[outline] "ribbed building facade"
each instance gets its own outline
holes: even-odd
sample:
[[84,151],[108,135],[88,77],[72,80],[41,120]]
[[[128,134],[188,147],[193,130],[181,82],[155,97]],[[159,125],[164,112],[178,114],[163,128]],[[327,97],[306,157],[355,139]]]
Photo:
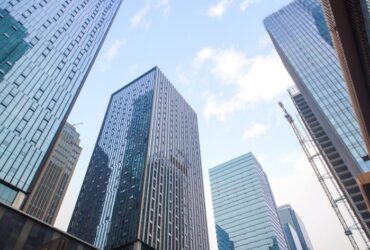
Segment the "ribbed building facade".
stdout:
[[0,1],[0,155],[0,201],[19,207],[25,195],[29,192],[35,176],[45,162],[53,144],[61,130],[68,115],[79,93],[107,32],[122,0],[83,0],[79,1],[65,0],[61,1],[41,0],[18,1],[12,0]]
[[[267,178],[262,168],[252,153],[248,153],[213,168],[209,170],[211,186],[213,206],[216,225],[220,226],[229,235],[230,239],[234,244],[235,250],[267,250],[274,246],[281,250],[288,250],[282,227],[280,223],[274,198]],[[223,240],[218,238],[218,242]]]
[[27,198],[22,210],[30,215],[39,219],[49,224],[54,224],[59,210],[78,160],[82,149],[79,145],[80,141],[79,134],[73,125],[66,123],[55,144],[42,170],[38,176],[34,186],[30,194]]
[[196,113],[181,96],[156,66],[112,95],[104,120],[68,230],[72,234],[103,249],[209,249],[201,161]]
[[[346,196],[366,233],[370,235],[368,224],[370,217],[364,206],[363,199],[355,182],[357,176],[370,170],[370,162],[363,138],[360,132],[359,126],[350,101],[349,95],[324,16],[320,3],[316,0],[296,0],[268,17],[264,21],[267,30],[283,63],[293,79],[308,108],[305,112],[313,112],[307,118],[310,122],[313,115],[319,125],[312,123],[312,125],[320,144],[330,151],[325,152],[333,165],[331,170],[338,183],[347,194]],[[325,139],[329,144],[321,143]],[[320,128],[321,132],[316,131]]]
[[292,209],[290,205],[285,205],[278,208],[278,212],[281,223],[283,226],[284,232],[286,236],[287,240],[289,244],[289,250],[300,250],[298,249],[307,250],[314,250],[310,240],[305,227],[303,223],[296,212]]
[[332,174],[350,205],[354,213],[365,231],[369,232],[370,224],[370,214],[365,201],[357,184],[355,177],[352,173],[339,153],[336,147],[328,136],[323,127],[301,93],[297,92],[291,94],[292,100],[312,140],[319,149]]
[[370,151],[370,109],[368,108],[370,105],[370,1],[366,0],[321,0],[329,29],[347,85],[363,136],[367,146],[368,154]]

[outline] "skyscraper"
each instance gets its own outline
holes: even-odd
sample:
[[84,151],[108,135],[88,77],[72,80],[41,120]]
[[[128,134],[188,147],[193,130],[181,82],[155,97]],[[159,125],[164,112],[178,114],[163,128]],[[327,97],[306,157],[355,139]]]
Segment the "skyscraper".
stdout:
[[321,0],[330,32],[347,85],[363,136],[367,146],[368,153],[370,153],[370,109],[368,108],[370,105],[370,18],[370,2],[367,0]]
[[19,207],[22,203],[24,198],[29,191],[36,175],[45,161],[79,93],[122,0],[103,0],[97,1],[87,0],[79,1],[65,0],[61,1],[37,0],[21,1],[7,0],[0,2],[0,142],[0,201]]
[[[352,102],[362,133],[364,139],[367,146],[367,152],[370,153],[370,58],[370,2],[366,0],[321,0],[330,32],[347,85]],[[359,175],[356,179],[370,210],[370,172]]]
[[34,186],[22,209],[29,214],[49,224],[54,224],[56,218],[60,207],[81,152],[79,134],[73,126],[67,122],[59,136],[57,141],[42,170],[38,176]]
[[[287,249],[287,245],[277,212],[276,206],[268,180],[262,168],[252,153],[248,153],[215,167],[210,170],[210,177],[214,212],[216,225],[220,226],[229,236],[234,243],[235,250],[254,249],[268,249],[273,246],[283,250]],[[223,240],[218,238],[219,241]]]
[[[264,23],[279,55],[298,88],[301,95],[326,135],[321,139],[326,139],[332,143],[337,154],[331,157],[339,157],[342,162],[336,162],[340,165],[344,165],[347,169],[342,169],[338,167],[330,169],[334,173],[349,171],[349,175],[342,175],[337,179],[339,186],[344,187],[348,192],[348,187],[353,185],[353,179],[359,175],[370,170],[370,161],[350,100],[343,76],[324,17],[320,3],[316,0],[296,0],[265,19]],[[350,204],[355,203],[357,208],[365,212],[358,217],[362,222],[363,227],[369,237],[369,230],[365,222],[368,218],[368,214],[363,206],[363,198],[356,194],[356,200],[353,195]],[[357,190],[351,189],[350,193],[355,194]]]
[[346,165],[345,161],[339,153],[335,145],[328,136],[316,115],[309,106],[302,94],[297,91],[296,92],[290,91],[291,98],[305,127],[306,127],[311,140],[314,142],[326,163],[331,171],[332,175],[338,184],[349,204],[354,214],[357,218],[365,232],[368,234],[370,226],[370,214],[360,190],[356,182],[355,175],[350,171],[351,167]]
[[199,141],[196,114],[157,67],[155,67],[113,94],[111,98],[81,190],[68,230],[72,234],[103,249],[119,248],[126,249],[209,249]]
[[[291,207],[290,205],[283,205],[285,206],[278,207],[278,212],[281,223],[282,223],[285,235],[288,236],[290,233],[291,239],[293,242],[294,240],[295,248],[289,248],[290,250],[299,249],[308,250],[312,250],[313,248],[304,225],[300,218],[299,217],[296,213]],[[295,233],[298,238],[298,243],[296,238],[294,235]],[[286,237],[287,239],[290,237]],[[290,241],[289,239],[288,242]]]

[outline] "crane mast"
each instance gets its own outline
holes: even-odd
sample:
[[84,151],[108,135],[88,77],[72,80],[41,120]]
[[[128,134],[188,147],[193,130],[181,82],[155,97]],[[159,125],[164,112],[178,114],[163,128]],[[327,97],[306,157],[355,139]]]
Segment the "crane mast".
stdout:
[[292,128],[308,160],[332,207],[338,219],[344,230],[345,235],[347,236],[354,250],[365,249],[370,249],[370,244],[363,230],[359,224],[356,217],[353,213],[343,193],[339,187],[331,173],[329,167],[323,158],[320,148],[316,146],[307,129],[304,124],[300,124],[304,132],[303,134],[295,123],[294,119],[287,111],[282,102],[279,102],[279,106],[282,108],[285,117]]

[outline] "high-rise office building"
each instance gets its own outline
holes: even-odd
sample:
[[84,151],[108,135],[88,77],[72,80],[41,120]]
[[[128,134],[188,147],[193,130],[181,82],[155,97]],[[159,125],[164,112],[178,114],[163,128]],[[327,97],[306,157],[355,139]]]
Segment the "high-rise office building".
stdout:
[[89,0],[74,1],[70,0],[57,1],[43,0],[38,1],[34,0],[24,1],[6,0],[0,2],[0,150],[0,201],[19,207],[30,188],[40,168],[45,162],[53,144],[56,140],[79,93],[116,13],[122,0],[101,0],[97,1]]
[[281,223],[283,226],[284,232],[286,236],[288,243],[289,249],[292,250],[300,249],[307,250],[313,250],[313,248],[306,230],[303,223],[295,211],[291,207],[290,205],[285,205],[278,208],[278,212]]
[[370,153],[370,63],[370,2],[367,0],[321,0],[330,32],[347,85],[363,136],[367,146],[368,153]]
[[74,126],[67,122],[59,136],[57,141],[42,170],[38,176],[34,186],[30,194],[27,198],[25,204],[21,209],[29,214],[49,224],[54,224],[56,218],[60,207],[79,157],[82,149],[79,145],[80,140],[79,135]]
[[[367,0],[321,0],[325,14],[328,26],[330,32],[347,85],[354,109],[355,110],[362,134],[366,144],[368,153],[370,153],[370,57],[370,2]],[[370,209],[370,173],[363,173],[356,178],[369,209]]]
[[106,113],[68,230],[72,234],[103,249],[209,249],[200,151],[196,113],[194,111],[157,67],[155,67],[113,94]]
[[334,136],[339,139],[343,145],[339,150],[349,151],[349,157],[357,167],[361,171],[370,171],[370,164],[369,157],[365,149],[364,141],[360,133],[359,127],[353,110],[343,76],[330,36],[320,4],[317,0],[295,0],[290,4],[266,18],[264,22],[267,30],[286,68],[292,77],[299,90],[307,101],[310,107],[313,106],[317,107],[317,112],[322,116],[325,121],[323,125],[329,136]]
[[350,171],[350,167],[345,162],[335,145],[328,136],[316,115],[309,106],[302,94],[297,91],[290,91],[291,98],[306,128],[311,139],[317,147],[322,155],[324,160],[329,167],[332,175],[338,184],[351,207],[353,212],[357,218],[365,232],[369,232],[370,224],[370,214],[363,196],[362,195],[359,187],[356,182],[354,174]]
[[235,250],[233,241],[230,240],[230,238],[229,234],[218,225],[216,223],[216,232],[217,240],[218,250]]
[[[370,234],[367,224],[368,214],[363,206],[363,198],[358,195],[358,190],[353,185],[354,178],[370,170],[370,162],[363,138],[360,132],[359,126],[351,104],[348,92],[330,35],[328,30],[320,3],[316,0],[295,0],[290,4],[266,18],[264,22],[267,30],[283,63],[293,79],[301,94],[326,136],[322,138],[331,142],[336,153],[330,157],[340,158],[339,162],[335,162],[331,173],[342,175],[336,179],[343,190],[350,193],[351,199],[350,204],[357,204],[351,207],[359,219],[366,233]],[[316,135],[320,137],[321,133]]]
[[262,168],[252,153],[248,153],[213,168],[209,169],[213,204],[216,225],[220,226],[229,236],[234,243],[235,250],[254,249],[268,249],[272,247],[282,250],[287,249],[287,245],[279,219],[276,206],[270,186],[267,177]]

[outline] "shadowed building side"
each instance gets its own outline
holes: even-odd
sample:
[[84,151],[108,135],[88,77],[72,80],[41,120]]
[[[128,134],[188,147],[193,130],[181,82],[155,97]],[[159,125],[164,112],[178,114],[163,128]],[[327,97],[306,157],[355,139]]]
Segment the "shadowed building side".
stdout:
[[50,155],[36,181],[30,194],[27,198],[22,210],[35,217],[49,224],[54,224],[60,207],[72,176],[82,149],[79,145],[80,142],[79,135],[74,126],[66,123]]

